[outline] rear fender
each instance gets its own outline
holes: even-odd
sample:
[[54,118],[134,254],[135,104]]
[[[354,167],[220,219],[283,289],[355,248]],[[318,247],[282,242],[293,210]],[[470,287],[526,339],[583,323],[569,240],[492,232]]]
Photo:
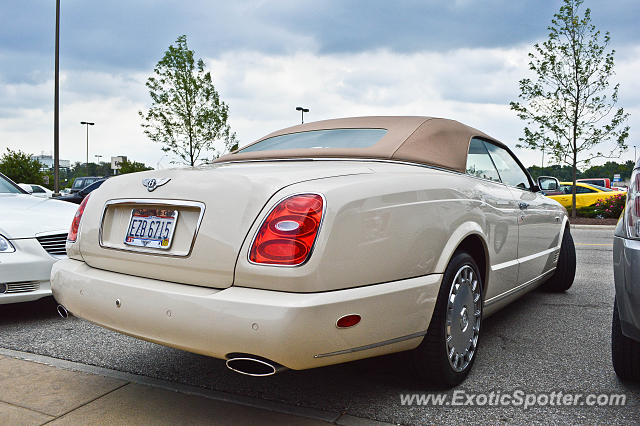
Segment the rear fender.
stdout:
[[478,222],[468,221],[461,224],[452,232],[450,237],[443,248],[441,255],[438,260],[434,272],[437,273],[443,273],[458,248],[465,239],[470,236],[474,236],[479,237],[482,242],[486,261],[485,270],[485,279],[483,291],[486,295],[487,288],[490,281],[490,262],[489,253],[487,247],[487,239],[484,232]]

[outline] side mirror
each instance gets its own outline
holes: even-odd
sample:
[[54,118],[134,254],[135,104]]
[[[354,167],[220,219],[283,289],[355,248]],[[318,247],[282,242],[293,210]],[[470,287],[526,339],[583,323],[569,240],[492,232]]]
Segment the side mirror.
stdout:
[[538,183],[538,187],[543,191],[559,191],[560,185],[558,179],[554,177],[546,176],[540,176],[537,181]]

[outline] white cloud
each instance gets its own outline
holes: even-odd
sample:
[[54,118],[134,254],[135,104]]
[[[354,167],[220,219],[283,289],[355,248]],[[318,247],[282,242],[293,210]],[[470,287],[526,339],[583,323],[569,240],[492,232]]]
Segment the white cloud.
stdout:
[[[368,51],[355,54],[325,54],[303,53],[272,55],[251,51],[229,51],[207,61],[221,98],[230,106],[231,124],[243,145],[276,129],[298,124],[300,116],[294,107],[301,105],[312,109],[305,118],[310,121],[339,117],[369,115],[430,115],[452,118],[480,129],[514,147],[523,125],[508,108],[508,101],[517,99],[517,81],[527,74],[527,45],[508,49],[461,49],[444,52],[419,52],[403,54],[385,50]],[[104,158],[122,154],[155,167],[164,154],[159,146],[147,140],[142,131],[137,112],[149,102],[144,83],[148,75],[144,73],[120,74],[75,71],[64,75],[62,87],[61,131],[61,157],[74,161],[85,161],[85,129],[78,122],[85,120],[97,122],[90,130],[90,162],[96,153]],[[7,94],[2,106],[13,110],[0,118],[0,149],[19,148],[29,152],[51,152],[53,143],[52,81],[40,84],[0,85],[0,93]],[[639,85],[634,75],[640,64],[640,47],[635,47],[619,58],[616,67],[622,87],[622,105],[633,114],[631,120],[632,130],[639,125],[640,104],[637,96]],[[515,150],[525,164],[539,163],[539,153]],[[19,101],[26,98],[39,100],[37,109]],[[168,166],[168,157],[161,163]]]
[[[216,84],[224,99],[231,107],[232,124],[239,134],[243,145],[273,130],[299,123],[299,113],[295,111],[295,106],[302,105],[312,110],[306,116],[307,121],[349,116],[370,115],[431,115],[455,119],[484,131],[508,144],[527,165],[540,163],[540,153],[514,148],[521,135],[523,124],[508,107],[508,102],[518,98],[518,80],[528,75],[528,44],[507,49],[459,49],[446,52],[422,52],[403,54],[382,50],[351,54],[320,55],[309,53],[298,53],[294,55],[267,55],[255,52],[228,52],[218,58],[209,59],[208,63],[213,71]],[[640,124],[638,91],[639,85],[634,73],[640,66],[640,46],[631,48],[616,64],[617,76],[622,88],[621,105],[631,113],[630,123],[632,130],[629,144],[633,146],[633,131]]]

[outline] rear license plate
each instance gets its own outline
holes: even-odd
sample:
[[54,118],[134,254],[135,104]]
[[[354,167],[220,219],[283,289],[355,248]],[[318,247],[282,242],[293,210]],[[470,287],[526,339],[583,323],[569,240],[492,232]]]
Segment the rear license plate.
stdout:
[[124,243],[128,245],[160,249],[170,249],[178,214],[177,210],[162,208],[137,208],[132,210],[131,217]]

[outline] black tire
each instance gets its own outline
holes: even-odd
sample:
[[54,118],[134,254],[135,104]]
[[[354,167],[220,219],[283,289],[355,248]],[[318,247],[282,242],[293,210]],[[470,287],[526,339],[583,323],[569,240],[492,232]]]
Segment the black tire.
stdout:
[[[455,253],[444,273],[435,307],[427,333],[420,346],[410,352],[410,361],[414,371],[419,379],[437,387],[449,388],[458,385],[465,379],[472,367],[477,356],[482,316],[482,292],[483,286],[482,279],[475,261],[472,256],[462,251]],[[479,302],[472,308],[480,313],[477,318],[478,332],[475,347],[467,366],[461,371],[455,371],[449,360],[446,339],[447,339],[446,318],[450,293],[457,274],[466,266],[470,266],[477,280],[480,295]]]
[[640,381],[640,342],[634,340],[626,336],[622,332],[621,325],[617,305],[617,301],[615,299],[612,323],[612,334],[611,339],[612,359],[614,370],[619,378],[624,381]]
[[576,258],[575,247],[569,228],[566,228],[563,235],[559,256],[556,269],[553,275],[543,284],[542,289],[546,291],[555,292],[563,292],[568,290],[572,285],[574,281],[576,268]]

